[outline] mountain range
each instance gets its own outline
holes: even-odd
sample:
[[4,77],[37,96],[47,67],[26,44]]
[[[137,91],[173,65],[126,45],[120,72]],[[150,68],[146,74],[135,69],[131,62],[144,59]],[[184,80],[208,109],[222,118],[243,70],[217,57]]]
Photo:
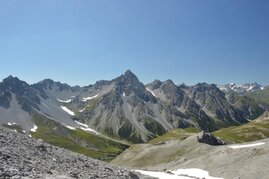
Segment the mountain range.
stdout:
[[[129,142],[136,143],[146,142],[173,129],[182,128],[195,127],[207,131],[213,131],[230,126],[244,124],[258,117],[268,108],[267,104],[246,95],[250,91],[262,90],[261,86],[255,83],[241,86],[245,91],[237,90],[239,88],[232,85],[217,86],[213,84],[201,83],[191,86],[183,85],[175,85],[172,80],[162,81],[156,80],[151,83],[144,85],[129,69],[122,75],[109,81],[101,80],[92,85],[82,87],[78,86],[73,87],[67,84],[56,82],[50,79],[46,79],[35,84],[30,85],[16,77],[9,76],[0,83],[0,123],[7,126],[17,125],[24,132],[28,134],[32,134],[41,128],[40,123],[36,122],[41,118],[57,123],[69,130],[74,130],[79,129],[94,135],[99,135],[112,139]],[[231,94],[230,89],[236,91]],[[60,134],[66,135],[66,131]]]

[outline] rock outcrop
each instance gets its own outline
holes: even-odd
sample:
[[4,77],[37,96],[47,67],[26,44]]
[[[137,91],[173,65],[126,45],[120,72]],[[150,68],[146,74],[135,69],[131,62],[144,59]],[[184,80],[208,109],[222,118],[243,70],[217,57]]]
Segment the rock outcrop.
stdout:
[[197,135],[197,138],[198,142],[207,144],[215,146],[222,145],[226,145],[227,143],[227,142],[223,140],[218,137],[215,137],[212,133],[208,133],[203,131],[198,137]]

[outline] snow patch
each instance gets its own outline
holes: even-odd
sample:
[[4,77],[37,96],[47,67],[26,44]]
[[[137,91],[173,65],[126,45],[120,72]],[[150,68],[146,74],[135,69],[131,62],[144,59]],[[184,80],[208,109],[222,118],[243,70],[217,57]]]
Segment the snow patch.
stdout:
[[145,171],[139,170],[135,170],[138,172],[142,174],[154,177],[161,179],[185,179],[196,178],[213,179],[222,179],[224,178],[220,178],[209,176],[209,172],[204,170],[193,168],[189,168],[191,169],[179,169],[175,171],[169,171],[169,173],[163,172]]
[[68,107],[62,106],[61,107],[62,109],[69,114],[73,116],[75,115],[75,113],[67,108]]
[[97,95],[89,97],[83,98],[82,101],[86,102],[87,101],[95,98],[99,96],[99,94],[97,94]]
[[92,132],[98,135],[99,133],[96,131],[88,127],[89,128],[80,127],[81,129],[85,131]]
[[9,121],[8,125],[11,126],[12,125]]
[[155,93],[151,90],[148,88],[145,89],[150,92],[154,97],[156,97]]
[[85,109],[84,107],[81,111],[80,109],[79,112],[83,112]]
[[92,132],[96,134],[100,134],[98,132],[90,128],[89,127],[87,124],[80,123],[80,122],[75,120],[75,122],[81,127],[79,128],[85,131]]
[[229,146],[230,148],[235,149],[246,148],[258,146],[266,144],[264,142],[260,142],[260,143],[249,144],[241,145],[233,145]]
[[89,126],[86,124],[84,124],[80,122],[75,120],[76,123],[81,126],[88,128]]
[[58,101],[62,103],[67,103],[71,102],[71,99],[65,100],[61,100],[57,98]]
[[31,134],[29,134],[29,137],[32,138]]
[[24,130],[21,132],[26,133],[26,131]]
[[71,126],[67,126],[65,127],[71,130],[76,130],[76,128]]
[[124,91],[123,94],[124,98],[126,95]]
[[33,132],[37,132],[36,131],[38,128],[35,124],[34,127],[29,131]]

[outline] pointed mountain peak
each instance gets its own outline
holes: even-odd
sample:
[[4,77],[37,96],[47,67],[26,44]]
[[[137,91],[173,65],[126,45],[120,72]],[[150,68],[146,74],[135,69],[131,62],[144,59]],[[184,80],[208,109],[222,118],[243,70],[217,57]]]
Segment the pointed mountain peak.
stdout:
[[173,81],[170,79],[167,80],[163,83],[168,84],[175,85]]
[[136,75],[129,70],[127,70],[124,74],[114,80],[119,81],[121,81],[121,83],[130,84],[139,83],[139,80]]
[[136,76],[132,71],[128,70],[124,73],[124,75],[122,76],[133,78],[138,78]]
[[23,84],[21,83],[26,84],[26,82],[22,81],[18,78],[16,77],[11,76],[13,75],[9,75],[7,78],[3,79],[3,83],[10,84],[16,84],[18,83]]

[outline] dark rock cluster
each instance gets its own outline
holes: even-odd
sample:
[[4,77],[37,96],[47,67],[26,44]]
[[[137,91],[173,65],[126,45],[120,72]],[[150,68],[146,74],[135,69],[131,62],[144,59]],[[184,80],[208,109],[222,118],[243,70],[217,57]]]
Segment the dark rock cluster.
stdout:
[[17,133],[8,129],[0,128],[0,178],[6,179],[7,178],[18,179],[41,178],[53,179],[56,178],[66,179],[73,178],[87,178],[91,179],[104,178],[119,178],[129,179],[147,178],[133,171],[129,171],[97,160],[56,147],[43,142],[41,139],[37,140],[31,138],[25,135]]
[[227,142],[223,140],[218,137],[215,137],[212,133],[208,133],[203,131],[198,137],[197,135],[197,138],[198,142],[207,144],[215,146],[222,145],[226,145],[227,143]]

